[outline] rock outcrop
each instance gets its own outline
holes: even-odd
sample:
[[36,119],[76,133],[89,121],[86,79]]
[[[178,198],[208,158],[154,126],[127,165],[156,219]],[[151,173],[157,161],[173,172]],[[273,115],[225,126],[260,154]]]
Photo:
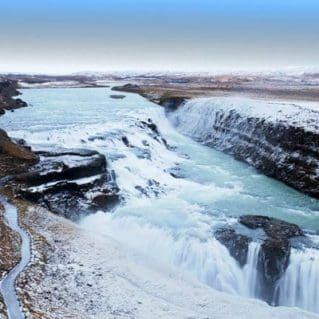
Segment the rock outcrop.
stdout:
[[31,151],[31,149],[26,146],[19,144],[15,143],[12,141],[4,130],[0,129],[0,154],[7,155],[8,155],[19,160],[23,160],[28,161],[34,163],[38,161],[38,156]]
[[[111,89],[115,91],[136,93],[155,103],[164,106],[168,113],[177,113],[174,123],[178,128],[184,121],[189,128],[182,129],[182,131],[204,144],[220,150],[248,163],[267,175],[275,178],[300,191],[319,199],[319,128],[317,124],[319,120],[319,112],[295,103],[273,102],[273,97],[268,97],[268,102],[246,98],[238,103],[239,98],[227,97],[229,89],[234,90],[229,85],[214,87],[205,82],[205,86],[199,86],[196,82],[190,85],[157,83],[149,84],[145,83],[120,85]],[[295,93],[300,100],[302,96],[309,98],[310,87],[306,90],[290,89],[280,93],[275,86],[272,94],[291,98]],[[202,98],[203,102],[189,100],[195,97],[211,95],[215,98]],[[310,97],[318,99],[318,93]],[[248,90],[246,95],[256,91]],[[180,109],[182,112],[173,112]],[[221,94],[220,89],[225,90]],[[194,107],[196,103],[201,105]],[[191,114],[191,108],[195,109]],[[236,93],[241,91],[237,88]]]
[[234,229],[230,228],[221,228],[223,229],[218,229],[215,233],[215,238],[223,244],[229,251],[229,252],[233,258],[237,260],[241,266],[245,265],[247,261],[247,256],[248,252],[249,244],[252,240],[250,237],[237,233]]
[[[260,298],[270,303],[276,303],[276,297],[275,293],[277,284],[280,279],[283,275],[288,267],[291,248],[290,239],[304,235],[303,231],[296,225],[278,219],[265,216],[247,215],[239,217],[239,223],[253,231],[258,229],[263,230],[265,235],[261,241],[261,246],[258,257],[257,268],[259,274]],[[241,233],[233,228],[228,227],[219,229],[215,233],[215,238],[218,240],[228,249],[230,253],[238,262],[242,266],[246,265],[249,245],[253,240],[253,236],[249,236]]]
[[0,115],[4,113],[4,110],[11,110],[13,109],[27,106],[27,103],[22,100],[18,98],[13,98],[21,93],[17,90],[17,82],[8,80],[6,79],[1,79],[0,77]]
[[266,216],[252,215],[243,215],[239,217],[239,222],[245,226],[251,229],[255,229],[262,228],[268,237],[273,238],[279,238],[287,240],[293,237],[304,236],[304,232],[300,228],[298,225],[294,224],[278,219]]
[[114,172],[107,169],[107,163],[105,157],[97,152],[88,150],[80,150],[69,149],[52,152],[40,152],[40,162],[34,166],[26,173],[15,175],[15,181],[18,186],[18,192],[20,196],[43,206],[55,213],[70,219],[76,221],[83,216],[101,209],[106,210],[110,210],[119,200],[119,190],[116,184]]
[[180,107],[174,112],[170,112],[169,117],[177,128],[183,133],[206,145],[222,151],[253,166],[266,175],[273,177],[302,192],[319,199],[319,125],[319,111],[311,108],[303,104],[299,105],[286,102],[273,102],[254,100],[243,98],[222,98],[213,98],[193,100]]
[[[38,156],[33,153],[24,143],[15,143],[7,134],[4,130],[0,129],[0,178],[5,176],[23,172],[38,161]],[[17,82],[8,80],[0,78],[0,116],[4,114],[5,110],[12,110],[16,108],[27,106],[25,102],[20,99],[15,99],[13,98],[21,93],[17,89]]]
[[[39,161],[37,155],[28,150],[23,147],[16,144],[10,140],[5,142],[8,147],[9,145],[9,150],[0,148],[0,178],[25,172],[36,163]],[[0,136],[0,145],[3,141]],[[14,151],[11,154],[11,148]]]
[[261,275],[262,298],[271,303],[275,297],[274,295],[277,281],[281,278],[288,266],[291,248],[290,239],[294,237],[304,236],[303,231],[296,225],[278,219],[265,216],[244,215],[239,218],[240,223],[253,230],[260,228],[264,231],[268,238],[265,239],[262,244],[259,256],[258,265],[259,271]]
[[111,89],[114,91],[127,92],[131,93],[135,93],[140,95],[155,103],[165,107],[167,111],[173,111],[183,104],[187,100],[192,96],[186,93],[182,94],[173,90],[168,92],[164,90],[160,87],[154,86],[156,87],[150,87],[143,85],[139,85],[130,83],[120,86],[116,86]]

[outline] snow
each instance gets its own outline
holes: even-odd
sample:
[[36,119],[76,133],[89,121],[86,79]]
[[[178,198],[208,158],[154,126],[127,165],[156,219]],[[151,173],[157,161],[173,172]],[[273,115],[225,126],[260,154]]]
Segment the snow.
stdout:
[[[63,180],[59,180],[52,182],[46,183],[39,186],[28,187],[27,189],[31,192],[37,193],[38,192],[42,192],[47,189],[60,183],[67,182],[67,180],[65,180],[61,179]],[[103,177],[102,176],[100,173],[100,175],[96,175],[88,177],[80,178],[81,179],[70,180],[69,182],[75,183],[78,185],[83,185],[91,183],[92,184],[96,181]],[[24,190],[27,188],[21,188]]]
[[79,82],[75,81],[52,81],[40,83],[32,83],[24,82],[20,81],[18,85],[22,88],[56,88],[61,87],[61,88],[78,86],[79,84]]
[[319,132],[319,102],[300,101],[296,102],[284,101],[254,99],[243,97],[211,97],[209,98],[201,98],[193,99],[186,103],[182,111],[185,112],[190,108],[194,114],[202,114],[206,111],[208,115],[213,110],[215,111],[220,110],[224,112],[234,110],[245,117],[251,117],[262,118],[270,122],[280,122],[295,126],[304,127],[308,130]]
[[[217,291],[192,279],[175,268],[156,263],[150,258],[134,253],[118,242],[106,236],[101,236],[91,233],[68,221],[52,214],[41,208],[33,208],[28,211],[24,221],[36,236],[43,239],[50,247],[45,252],[37,240],[33,242],[33,259],[32,266],[20,280],[19,285],[23,284],[29,295],[26,299],[32,309],[40,309],[46,313],[46,318],[53,318],[50,314],[55,308],[54,319],[65,318],[94,318],[98,319],[125,318],[148,319],[157,318],[173,318],[244,319],[253,318],[264,319],[275,318],[282,319],[319,318],[319,316],[294,308],[273,308],[260,301],[231,296]],[[45,253],[50,262],[44,265],[40,260],[41,251]],[[44,272],[43,278],[40,271]]]

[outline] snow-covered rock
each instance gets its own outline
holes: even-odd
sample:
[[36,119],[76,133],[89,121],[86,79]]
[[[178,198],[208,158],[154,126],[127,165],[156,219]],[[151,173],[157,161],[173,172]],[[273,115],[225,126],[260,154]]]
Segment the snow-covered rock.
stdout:
[[245,161],[260,170],[267,175],[274,177],[303,192],[318,198],[319,192],[319,104],[312,102],[296,102],[270,101],[233,97],[215,97],[190,100],[176,111],[169,114],[170,118],[179,130],[206,145],[216,148],[232,155],[236,158]]

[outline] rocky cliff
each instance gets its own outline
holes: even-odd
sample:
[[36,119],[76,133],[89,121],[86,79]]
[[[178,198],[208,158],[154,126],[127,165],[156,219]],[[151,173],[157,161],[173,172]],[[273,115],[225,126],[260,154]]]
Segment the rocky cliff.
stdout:
[[267,175],[275,178],[300,191],[319,199],[319,105],[310,103],[273,102],[245,98],[215,97],[190,100],[180,107],[180,102],[176,107],[175,100],[166,102],[166,107],[169,112],[168,116],[176,127],[183,133],[195,139],[201,143],[232,155],[236,158],[248,163]]
[[[23,141],[16,143],[10,139],[10,138],[4,130],[0,129],[0,178],[11,174],[20,173],[24,171],[29,167],[34,164],[38,161],[38,156],[33,153],[30,148],[24,145]],[[4,114],[6,110],[12,110],[21,107],[28,106],[25,102],[20,99],[13,98],[21,93],[17,89],[17,83],[0,77],[0,115]]]
[[[4,130],[0,129],[0,178],[11,176],[10,183],[15,194],[21,198],[41,205],[53,212],[73,220],[77,220],[83,215],[94,212],[100,209],[110,209],[119,202],[118,188],[115,181],[115,173],[108,169],[105,157],[97,152],[87,150],[63,149],[52,152],[33,152],[24,140],[13,141]],[[19,94],[16,81],[2,80],[0,84],[0,110],[8,110],[27,105],[24,101],[12,98]]]
[[16,108],[23,107],[27,106],[27,104],[22,100],[18,98],[13,98],[19,95],[20,93],[17,89],[17,82],[8,80],[3,78],[0,78],[0,114],[4,114],[5,110],[12,110]]

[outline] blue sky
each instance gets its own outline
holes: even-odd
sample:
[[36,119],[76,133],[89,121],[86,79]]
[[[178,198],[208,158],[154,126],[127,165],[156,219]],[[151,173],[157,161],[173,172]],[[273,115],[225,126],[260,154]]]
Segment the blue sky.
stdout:
[[110,70],[175,70],[196,71],[270,69],[281,69],[291,67],[319,67],[319,0],[135,0],[14,0],[0,2],[1,17],[0,22],[0,71],[71,72],[85,70],[105,71]]

